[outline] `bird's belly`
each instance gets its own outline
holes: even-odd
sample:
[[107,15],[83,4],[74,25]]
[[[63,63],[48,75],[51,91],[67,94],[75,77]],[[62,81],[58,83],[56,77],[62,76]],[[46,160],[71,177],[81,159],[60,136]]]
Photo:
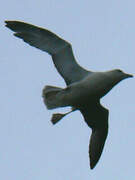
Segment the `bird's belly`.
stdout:
[[76,105],[81,105],[85,103],[87,103],[87,101],[91,101],[89,100],[94,101],[96,98],[97,100],[97,97],[94,93],[92,89],[93,88],[87,87],[75,87],[71,88],[71,90],[68,90],[71,92],[67,93],[66,99],[70,102],[68,103],[72,102],[70,103],[75,106]]
[[93,79],[95,80],[87,79],[82,81],[78,83],[76,83],[70,86],[65,89],[65,102],[68,102],[68,104],[76,106],[78,105],[82,105],[96,100],[99,99],[105,95],[105,94],[113,87],[108,84],[103,83],[104,81],[105,80],[101,78],[100,80],[98,77],[98,80]]

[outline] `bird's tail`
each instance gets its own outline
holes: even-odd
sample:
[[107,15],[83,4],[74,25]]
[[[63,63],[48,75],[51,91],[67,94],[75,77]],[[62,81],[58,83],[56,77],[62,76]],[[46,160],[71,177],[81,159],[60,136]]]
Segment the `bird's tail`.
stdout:
[[50,86],[45,86],[44,90],[43,88],[42,96],[44,100],[45,106],[46,104],[47,109],[54,109],[60,107],[64,107],[63,103],[64,103],[62,100],[60,95],[59,94],[63,89],[58,87]]

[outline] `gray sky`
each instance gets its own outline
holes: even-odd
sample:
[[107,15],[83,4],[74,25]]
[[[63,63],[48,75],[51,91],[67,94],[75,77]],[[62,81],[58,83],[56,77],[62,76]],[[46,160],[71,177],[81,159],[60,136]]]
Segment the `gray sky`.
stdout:
[[[128,79],[123,81],[112,90],[107,96],[102,99],[102,104],[110,110],[109,121],[109,133],[101,159],[93,171],[89,169],[88,147],[91,130],[86,125],[81,114],[78,112],[71,113],[55,126],[50,123],[51,114],[55,111],[50,111],[46,110],[41,97],[42,90],[45,85],[54,85],[64,87],[65,83],[52,64],[51,57],[46,53],[31,47],[13,36],[11,31],[4,27],[4,20],[20,20],[44,27],[54,32],[66,40],[72,43],[75,56],[78,62],[87,69],[95,71],[101,71],[119,68],[128,73],[135,73],[135,63],[135,1],[131,0],[92,1],[86,0],[80,1],[67,0],[61,0],[57,1],[53,0],[26,0],[20,1],[14,0],[10,1],[6,0],[1,2],[0,13],[0,27],[1,40],[0,47],[1,51],[0,56],[0,81],[1,85],[0,96],[0,107],[1,111],[0,116],[0,179],[3,180],[65,180],[86,180],[90,179],[95,180],[99,179],[103,180],[134,180],[134,174],[135,160],[134,156],[135,148],[135,119],[135,105],[134,101],[135,83],[135,79]],[[60,109],[54,112],[65,111]]]

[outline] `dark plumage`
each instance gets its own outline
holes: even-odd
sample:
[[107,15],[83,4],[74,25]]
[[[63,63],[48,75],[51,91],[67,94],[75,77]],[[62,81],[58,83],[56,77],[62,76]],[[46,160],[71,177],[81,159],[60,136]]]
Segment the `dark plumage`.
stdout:
[[118,83],[122,80],[133,76],[125,73],[118,69],[104,72],[96,72],[88,71],[78,65],[74,57],[71,45],[66,41],[62,39],[53,33],[45,29],[28,24],[23,22],[15,21],[5,21],[8,28],[15,32],[14,35],[19,38],[23,39],[25,42],[50,54],[52,57],[53,62],[58,71],[65,81],[67,86],[66,88],[62,88],[50,86],[46,86],[43,90],[43,96],[44,102],[48,109],[52,109],[60,107],[71,106],[72,110],[66,114],[62,114],[58,113],[53,115],[51,120],[54,125],[62,118],[66,115],[76,110],[80,110],[83,115],[85,121],[92,130],[89,148],[90,164],[91,169],[93,169],[97,163],[102,153],[105,142],[108,132],[108,117],[109,111],[100,104],[100,99],[106,94]]

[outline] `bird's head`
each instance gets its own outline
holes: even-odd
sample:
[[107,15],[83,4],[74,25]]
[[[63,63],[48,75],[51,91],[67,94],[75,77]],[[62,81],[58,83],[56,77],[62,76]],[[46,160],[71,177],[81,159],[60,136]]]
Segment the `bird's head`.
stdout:
[[112,72],[114,75],[114,77],[116,77],[121,80],[128,78],[130,78],[134,76],[130,74],[128,74],[119,69],[114,69],[116,70],[112,70]]
[[129,74],[126,73],[119,69],[113,69],[115,70],[107,71],[107,75],[109,76],[111,82],[111,79],[114,85],[118,83],[122,80],[124,80],[124,79],[133,77],[133,75]]

